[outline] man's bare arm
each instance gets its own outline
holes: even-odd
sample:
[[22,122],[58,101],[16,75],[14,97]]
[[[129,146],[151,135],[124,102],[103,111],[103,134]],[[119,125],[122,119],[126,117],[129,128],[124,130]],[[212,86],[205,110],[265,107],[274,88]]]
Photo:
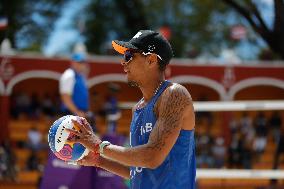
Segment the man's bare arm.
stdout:
[[126,179],[130,179],[130,168],[119,163],[103,157],[101,155],[98,166],[99,167],[113,173]]
[[[135,147],[129,148],[122,147],[114,145],[110,145],[106,147],[104,151],[104,155],[116,161],[128,166],[135,166],[140,167],[155,168],[161,164],[164,160],[172,148],[175,143],[180,131],[184,127],[192,129],[194,128],[194,116],[192,102],[190,95],[186,89],[182,85],[174,84],[165,91],[162,97],[159,107],[158,119],[154,128],[150,135],[149,140],[147,144]],[[187,127],[184,124],[191,124]]]
[[115,174],[124,178],[129,179],[130,177],[130,171],[129,167],[123,165],[119,163],[108,159],[103,156],[93,152],[90,152],[89,154],[82,159],[76,162],[78,165],[91,166],[99,167]]

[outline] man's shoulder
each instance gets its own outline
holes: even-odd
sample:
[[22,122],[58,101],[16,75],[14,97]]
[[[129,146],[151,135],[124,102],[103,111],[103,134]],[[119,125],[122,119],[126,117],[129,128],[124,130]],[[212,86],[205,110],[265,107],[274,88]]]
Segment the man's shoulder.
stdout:
[[65,70],[61,76],[62,79],[73,78],[75,75],[75,73],[73,69],[69,68]]
[[174,108],[190,105],[192,105],[192,99],[190,94],[186,88],[180,84],[176,83],[170,83],[161,96],[158,100],[155,106],[155,111],[158,116],[158,112],[162,111],[162,110],[170,108],[171,109],[176,109]]
[[189,92],[186,87],[185,87],[182,85],[178,83],[170,83],[168,87],[167,87],[162,95],[162,99],[163,98],[175,97],[171,99],[180,98],[187,98],[191,100],[192,100],[191,96]]

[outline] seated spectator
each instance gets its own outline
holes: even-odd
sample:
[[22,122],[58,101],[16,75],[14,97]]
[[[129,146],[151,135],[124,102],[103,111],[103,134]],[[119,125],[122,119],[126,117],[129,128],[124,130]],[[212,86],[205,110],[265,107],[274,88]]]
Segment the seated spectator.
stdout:
[[261,112],[259,113],[258,113],[254,121],[254,124],[256,136],[253,143],[253,150],[259,155],[263,153],[265,149],[267,142],[268,129],[267,126],[267,121],[264,115],[265,114]]
[[16,159],[16,158],[14,154],[11,149],[11,147],[9,141],[4,141],[0,146],[0,180],[7,180],[14,181],[16,180],[16,176],[17,174],[15,165]]
[[280,115],[279,112],[275,111],[272,115],[269,120],[269,125],[271,128],[273,136],[273,138],[276,144],[277,142],[278,144],[280,137],[280,135],[281,131],[280,131],[282,123],[282,120]]
[[59,93],[55,93],[53,96],[54,102],[53,101],[54,115],[56,117],[51,120],[56,119],[57,116],[60,116],[61,108],[61,101]]
[[205,135],[205,134],[197,138],[197,143],[196,141],[197,149],[197,157],[196,162],[197,160],[197,166],[200,167],[213,167],[214,162],[211,149],[212,139],[213,138],[209,135]]
[[19,113],[19,109],[18,109],[16,100],[18,95],[17,93],[12,93],[10,99],[11,99],[10,102],[10,115],[13,117],[11,118],[18,119]]
[[[243,146],[242,157],[241,155],[242,159],[242,167],[245,169],[251,169],[252,167],[252,160],[253,156],[252,149],[251,141],[246,139],[243,142]],[[241,135],[244,136],[246,135]]]
[[19,115],[24,114],[25,116],[29,116],[31,112],[31,108],[30,110],[31,104],[31,100],[30,98],[26,93],[22,92],[21,94],[20,92],[18,96],[16,96],[16,106],[19,112]]
[[266,137],[261,136],[257,135],[254,140],[253,145],[253,149],[255,153],[256,151],[257,155],[263,154],[262,153],[264,152],[267,142],[267,141]]
[[229,127],[232,135],[233,135],[239,131],[240,129],[240,125],[238,121],[238,120],[233,117],[230,121],[229,123]]
[[274,160],[273,169],[278,169],[278,168],[280,161],[281,154],[282,156],[284,153],[284,127],[281,128],[280,138],[278,142],[274,157]]
[[39,169],[39,159],[36,152],[34,151],[33,150],[27,160],[26,165],[27,163],[27,170],[31,171],[35,170],[38,171]]
[[3,146],[1,144],[0,149],[0,181],[4,179],[4,176],[7,169],[6,161],[7,157],[6,157],[7,155],[5,151]]
[[33,151],[37,151],[41,149],[42,147],[42,135],[34,125],[28,132],[28,147],[32,149]]
[[224,167],[226,154],[226,148],[224,143],[224,139],[221,137],[219,137],[215,139],[215,142],[212,148],[212,152],[214,160],[214,167],[216,168],[220,168]]
[[[278,141],[276,150],[274,154],[273,170],[274,169],[278,169],[279,165],[281,162],[280,163],[281,155],[283,155],[284,153],[284,127],[281,127],[280,133],[280,137]],[[271,186],[275,187],[277,185],[277,181],[279,181],[275,179],[271,179],[270,182]]]
[[242,161],[243,143],[242,136],[240,130],[232,135],[232,139],[228,150],[228,163],[230,168],[238,168],[242,167]]
[[40,109],[40,102],[37,94],[35,93],[33,93],[31,97],[31,108],[30,106],[31,111],[31,115],[30,115],[31,117],[36,119],[39,118],[41,110]]
[[44,96],[43,100],[42,101],[42,110],[45,115],[50,116],[48,117],[54,116],[55,112],[54,114],[54,108],[55,108],[51,98],[49,94],[46,93]]
[[108,94],[106,102],[104,106],[104,108],[106,113],[106,117],[108,129],[108,133],[114,133],[116,132],[117,122],[120,117],[121,117],[121,113],[119,108],[118,105],[117,97],[117,93],[120,89],[119,85],[112,83],[110,83],[108,87]]
[[252,119],[247,113],[246,111],[242,116],[240,120],[240,127],[242,135],[246,138],[243,139],[245,139],[245,143],[252,143],[253,139],[254,139],[255,133],[252,123]]

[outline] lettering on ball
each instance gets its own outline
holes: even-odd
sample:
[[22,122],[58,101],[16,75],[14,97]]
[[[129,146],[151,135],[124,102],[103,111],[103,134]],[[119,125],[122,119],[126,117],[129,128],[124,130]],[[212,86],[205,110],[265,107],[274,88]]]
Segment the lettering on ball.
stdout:
[[60,131],[60,135],[58,139],[57,138],[57,143],[61,143],[61,140],[63,132],[65,128],[65,126],[63,126],[63,127]]

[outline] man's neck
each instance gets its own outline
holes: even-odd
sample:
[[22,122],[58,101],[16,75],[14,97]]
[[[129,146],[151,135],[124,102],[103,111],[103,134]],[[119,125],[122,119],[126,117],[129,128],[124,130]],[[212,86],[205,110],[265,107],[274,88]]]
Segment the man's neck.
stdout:
[[159,89],[160,88],[162,84],[165,79],[164,75],[162,75],[156,78],[152,78],[152,80],[149,80],[143,84],[144,85],[139,86],[141,91],[143,95],[144,101],[147,102],[152,98]]

